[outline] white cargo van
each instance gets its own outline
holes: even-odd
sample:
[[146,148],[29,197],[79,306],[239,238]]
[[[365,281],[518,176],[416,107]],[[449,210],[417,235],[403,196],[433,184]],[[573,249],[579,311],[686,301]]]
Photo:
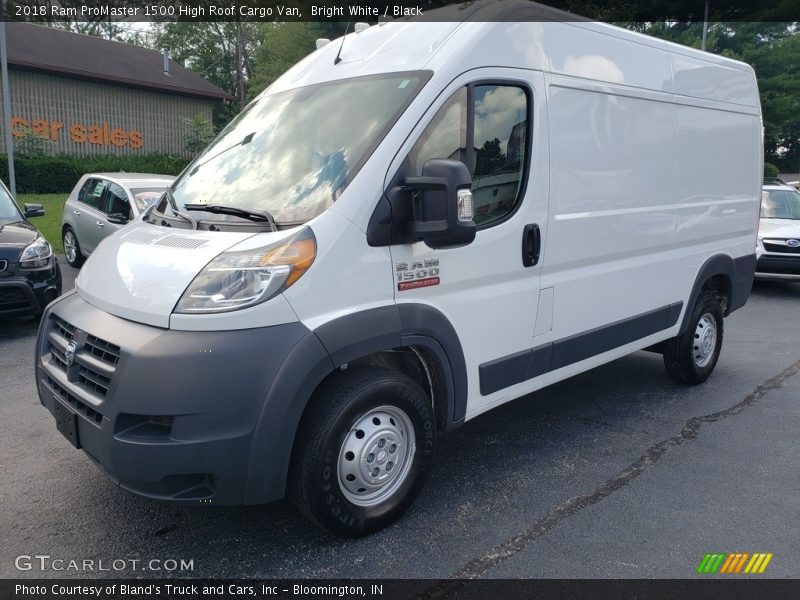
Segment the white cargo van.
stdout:
[[430,23],[391,22],[349,34],[302,60],[247,107],[187,169],[149,212],[98,245],[77,279],[76,290],[50,305],[42,322],[35,359],[39,394],[61,432],[124,489],[146,497],[204,505],[256,504],[291,496],[302,512],[330,532],[352,536],[367,534],[396,520],[410,505],[432,463],[438,436],[501,404],[645,347],[663,352],[667,370],[679,383],[698,384],[711,374],[721,350],[724,316],[746,303],[753,278],[763,166],[759,98],[753,71],[747,65],[602,24],[577,22],[498,22]]

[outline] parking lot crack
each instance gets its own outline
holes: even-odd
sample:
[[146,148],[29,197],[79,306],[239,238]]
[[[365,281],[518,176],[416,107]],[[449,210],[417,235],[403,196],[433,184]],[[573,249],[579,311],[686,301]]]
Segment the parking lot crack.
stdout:
[[[563,522],[584,509],[598,503],[629,483],[662,458],[669,450],[697,437],[698,432],[704,424],[714,422],[737,415],[772,391],[781,388],[786,381],[800,372],[800,360],[758,386],[739,402],[723,410],[689,419],[677,435],[659,442],[644,451],[640,457],[626,468],[590,492],[570,498],[533,523],[527,528],[480,556],[470,561],[450,575],[451,579],[463,580],[480,578],[493,568],[516,554]],[[463,584],[456,581],[445,581],[426,590],[418,597],[432,600],[449,597],[458,593]]]

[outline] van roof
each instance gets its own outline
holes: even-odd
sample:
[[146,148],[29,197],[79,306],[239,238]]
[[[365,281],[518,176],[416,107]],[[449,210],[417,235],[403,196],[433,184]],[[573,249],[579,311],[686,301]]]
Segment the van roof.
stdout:
[[[490,66],[524,68],[694,98],[723,102],[757,108],[759,101],[753,69],[744,63],[659,39],[612,25],[590,21],[582,17],[523,0],[482,0],[462,5],[452,5],[425,13],[425,20],[402,19],[381,23],[327,44],[301,61],[275,82],[265,94],[322,82],[389,72],[431,70],[445,81],[471,69]],[[341,47],[341,62],[333,63]]]

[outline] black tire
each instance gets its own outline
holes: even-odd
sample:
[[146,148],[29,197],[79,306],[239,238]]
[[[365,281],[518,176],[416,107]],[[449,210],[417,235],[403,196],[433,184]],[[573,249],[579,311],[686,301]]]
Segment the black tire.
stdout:
[[[362,537],[383,528],[401,517],[411,504],[424,482],[432,462],[436,440],[435,419],[430,400],[416,382],[401,373],[386,368],[370,366],[355,366],[331,375],[315,393],[301,422],[296,438],[289,483],[290,498],[302,514],[329,532],[346,537]],[[403,411],[412,423],[415,449],[405,461],[409,466],[403,478],[397,477],[396,489],[380,503],[373,506],[361,506],[350,500],[343,489],[345,483],[339,472],[340,457],[351,453],[342,454],[346,440],[358,435],[355,425],[374,410],[386,406]],[[356,471],[361,463],[357,456],[352,463]]]
[[[685,333],[664,342],[663,351],[664,364],[667,372],[676,382],[689,385],[696,385],[704,382],[714,370],[722,347],[724,326],[722,309],[716,296],[710,292],[703,292],[698,299],[689,317],[688,326]],[[696,358],[704,339],[705,332],[701,319],[712,319],[716,328],[713,349],[707,356],[700,359]]]
[[[83,256],[77,236],[72,228],[66,225],[62,232],[62,244],[65,250],[65,257],[68,264],[74,268],[80,268],[85,261],[85,257]],[[67,251],[67,234],[71,235],[74,240],[75,252],[75,257],[71,261]]]

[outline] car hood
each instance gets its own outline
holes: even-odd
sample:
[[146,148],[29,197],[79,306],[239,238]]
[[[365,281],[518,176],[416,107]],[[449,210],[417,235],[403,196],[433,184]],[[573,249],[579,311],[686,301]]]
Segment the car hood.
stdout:
[[0,222],[0,259],[16,263],[23,249],[33,241],[40,235],[36,228],[24,221],[11,222],[13,223]]
[[100,309],[123,318],[168,329],[170,316],[174,307],[187,287],[204,266],[222,252],[254,235],[267,236],[276,234],[177,230],[138,222],[130,225],[114,235],[107,237],[92,253],[76,279],[76,289],[83,299]]
[[784,239],[792,239],[790,238],[800,239],[800,220],[782,219],[775,219],[763,218],[760,220],[759,233],[759,239],[767,238]]

